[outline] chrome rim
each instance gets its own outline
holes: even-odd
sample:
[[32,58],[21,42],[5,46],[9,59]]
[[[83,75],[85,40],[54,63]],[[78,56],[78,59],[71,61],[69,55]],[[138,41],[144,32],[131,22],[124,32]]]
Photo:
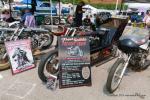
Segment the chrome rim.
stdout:
[[55,19],[54,22],[54,24],[58,25],[59,23],[59,19]]
[[46,62],[44,68],[44,72],[45,76],[56,75],[57,76],[59,68],[59,65],[58,58],[57,54],[55,54],[51,56]]
[[118,66],[118,67],[115,72],[112,80],[111,86],[112,90],[115,90],[118,86],[120,83],[123,76],[124,75],[121,76],[124,66],[123,62],[122,64],[121,62]]
[[49,25],[51,22],[51,21],[49,17],[46,17],[44,21],[45,23],[45,24]]

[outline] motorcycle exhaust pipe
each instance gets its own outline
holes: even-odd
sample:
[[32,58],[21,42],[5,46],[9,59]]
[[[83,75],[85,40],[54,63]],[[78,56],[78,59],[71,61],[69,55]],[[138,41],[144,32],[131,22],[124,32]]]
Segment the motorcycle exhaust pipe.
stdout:
[[47,41],[45,41],[39,46],[38,47],[40,50]]
[[7,55],[7,54],[6,52],[2,58],[3,59],[5,59]]

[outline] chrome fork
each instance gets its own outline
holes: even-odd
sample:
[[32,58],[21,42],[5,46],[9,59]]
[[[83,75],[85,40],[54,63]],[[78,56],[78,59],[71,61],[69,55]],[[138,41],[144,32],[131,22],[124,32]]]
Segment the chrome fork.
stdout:
[[130,54],[129,56],[128,54],[127,60],[125,57],[125,64],[122,72],[120,77],[122,77],[124,74],[127,67],[129,63],[130,57],[131,59],[132,54]]

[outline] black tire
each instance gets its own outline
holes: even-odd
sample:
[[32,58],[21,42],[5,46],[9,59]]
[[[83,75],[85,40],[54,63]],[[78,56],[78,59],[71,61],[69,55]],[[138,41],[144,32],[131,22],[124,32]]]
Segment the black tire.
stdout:
[[10,67],[10,65],[8,57],[7,57],[4,59],[2,58],[3,56],[6,52],[4,44],[0,44],[0,71],[7,69],[11,68]]
[[59,22],[59,18],[54,18],[53,21],[54,21],[53,24],[55,25],[59,25],[60,23]]
[[[47,77],[44,72],[44,69],[46,69],[47,71],[47,66],[44,65],[46,64],[50,61],[52,61],[52,58],[55,54],[58,58],[58,50],[56,49],[48,53],[48,55],[43,59],[41,59],[38,69],[38,75],[40,79],[44,82],[47,82]],[[58,74],[58,70],[57,69],[55,73],[55,71],[52,73],[48,73],[54,75]],[[51,70],[55,70],[50,68],[52,68],[53,67],[49,67],[50,69]],[[46,68],[45,68],[45,67],[46,67]]]
[[[0,71],[2,71],[10,68],[10,66],[11,66],[9,61],[7,57],[5,60],[1,61],[0,62]],[[3,62],[3,63],[2,64],[2,62]]]
[[51,24],[51,18],[48,16],[47,15],[44,19],[44,24],[49,25]]
[[[116,72],[119,67],[120,63],[121,65],[122,63],[124,68],[124,60],[122,58],[118,58],[117,60],[113,65],[110,70],[107,80],[106,85],[106,89],[107,89],[109,93],[113,93],[119,86],[123,77],[124,76],[121,77],[119,82],[115,88],[112,88],[112,83],[114,76]],[[122,71],[121,70],[121,72],[122,72]]]

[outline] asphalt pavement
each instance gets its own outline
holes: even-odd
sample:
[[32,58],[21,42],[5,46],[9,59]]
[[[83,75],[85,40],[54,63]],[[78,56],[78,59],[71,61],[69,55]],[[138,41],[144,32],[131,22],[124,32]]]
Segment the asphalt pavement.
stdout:
[[93,66],[91,70],[92,70],[92,86],[87,86],[71,88],[59,89],[58,87],[55,91],[49,90],[51,89],[46,88],[46,85],[42,83],[38,76],[37,71],[38,65],[38,63],[36,68],[23,72],[19,74],[13,75],[12,74],[10,68],[9,70],[1,71],[0,74],[0,100],[150,100],[150,67],[146,70],[141,72],[137,72],[129,71],[128,72],[124,77],[120,86],[117,91],[113,94],[109,94],[106,90],[105,85],[107,78],[108,73],[110,68],[116,59],[113,60],[108,62],[102,65],[97,67]]
[[[12,75],[12,73],[10,69],[9,70],[1,71],[0,74],[0,100],[150,100],[150,67],[144,71],[140,72],[127,71],[117,91],[113,94],[109,94],[106,90],[105,86],[107,79],[108,73],[111,67],[116,60],[117,59],[114,59],[104,64],[97,67],[93,66],[91,69],[92,82],[92,86],[87,86],[70,88],[60,89],[58,88],[54,91],[51,90],[47,88],[45,84],[42,83],[38,76],[37,70],[38,68],[38,60],[36,68],[27,71],[14,75]],[[55,38],[55,42],[52,44],[55,45],[56,43],[56,36]]]

